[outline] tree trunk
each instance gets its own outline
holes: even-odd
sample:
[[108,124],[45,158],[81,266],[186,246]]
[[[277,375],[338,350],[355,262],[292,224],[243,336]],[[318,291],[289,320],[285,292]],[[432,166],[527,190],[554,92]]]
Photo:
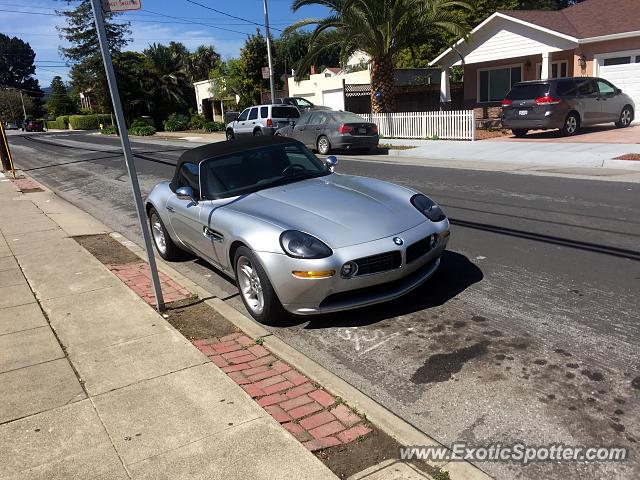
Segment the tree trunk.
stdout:
[[393,112],[395,103],[394,98],[394,72],[393,61],[391,55],[384,56],[372,59],[370,75],[371,77],[371,105],[373,113],[386,113]]

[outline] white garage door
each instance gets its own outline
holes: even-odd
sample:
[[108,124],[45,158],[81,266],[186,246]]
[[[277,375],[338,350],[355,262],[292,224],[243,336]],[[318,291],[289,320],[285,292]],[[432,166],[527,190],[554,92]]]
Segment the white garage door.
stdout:
[[625,93],[632,97],[636,105],[636,109],[640,111],[640,50],[636,51],[629,51],[606,54],[597,58],[598,69],[597,76],[608,80]]
[[343,89],[338,89],[336,90],[329,90],[323,92],[323,105],[331,108],[334,110],[344,110],[344,104]]

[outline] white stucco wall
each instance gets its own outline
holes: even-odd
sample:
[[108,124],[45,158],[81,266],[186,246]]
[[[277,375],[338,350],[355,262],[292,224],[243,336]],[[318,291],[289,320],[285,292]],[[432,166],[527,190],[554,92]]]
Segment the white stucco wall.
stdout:
[[[342,89],[344,79],[347,84],[370,84],[370,73],[368,69],[362,71],[345,74],[341,74],[330,77],[325,77],[323,73],[319,74],[311,75],[309,79],[297,83],[292,77],[288,79],[289,95],[295,97],[302,97],[317,105],[324,105],[325,92],[334,92]],[[336,108],[335,104],[329,106]]]

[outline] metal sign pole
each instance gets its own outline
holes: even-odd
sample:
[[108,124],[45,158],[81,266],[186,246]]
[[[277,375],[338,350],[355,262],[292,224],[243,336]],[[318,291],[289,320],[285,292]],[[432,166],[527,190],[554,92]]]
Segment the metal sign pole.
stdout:
[[100,47],[104,63],[111,96],[126,164],[131,182],[136,209],[143,235],[158,311],[163,311],[165,308],[156,264],[149,231],[146,221],[146,215],[143,204],[135,166],[130,144],[125,120],[119,95],[105,28],[101,0],[91,0]]
[[268,54],[269,77],[270,81],[271,99],[271,103],[275,103],[275,86],[273,70],[271,49],[271,45],[269,25],[268,11],[267,0],[264,0],[264,11],[266,34],[266,39]]

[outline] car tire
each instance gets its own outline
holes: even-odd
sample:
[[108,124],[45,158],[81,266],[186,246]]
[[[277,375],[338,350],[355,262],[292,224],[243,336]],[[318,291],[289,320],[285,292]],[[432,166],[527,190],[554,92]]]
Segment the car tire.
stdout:
[[580,119],[577,113],[571,112],[566,118],[562,128],[560,130],[561,136],[571,136],[575,135],[578,131],[580,127]]
[[529,130],[527,129],[513,129],[512,132],[515,137],[520,138],[524,138],[527,134]]
[[318,138],[316,145],[319,154],[326,155],[330,153],[331,149],[331,145],[328,138],[324,135],[323,135]]
[[235,137],[234,133],[232,129],[228,129],[227,131],[226,129],[226,140],[230,141],[235,139]]
[[240,246],[234,254],[234,268],[236,283],[242,300],[247,310],[257,322],[268,325],[281,325],[288,315],[280,302],[264,269],[253,251],[245,246]]
[[256,136],[262,136],[263,134],[262,130],[260,129],[256,129],[255,131],[254,129],[253,135]]
[[182,259],[187,254],[175,244],[169,235],[165,226],[160,216],[153,206],[149,211],[148,216],[152,239],[157,252],[164,260],[171,261]]
[[616,127],[621,128],[626,128],[630,126],[634,118],[634,113],[632,107],[627,104],[623,109],[621,113],[619,121],[615,123]]

